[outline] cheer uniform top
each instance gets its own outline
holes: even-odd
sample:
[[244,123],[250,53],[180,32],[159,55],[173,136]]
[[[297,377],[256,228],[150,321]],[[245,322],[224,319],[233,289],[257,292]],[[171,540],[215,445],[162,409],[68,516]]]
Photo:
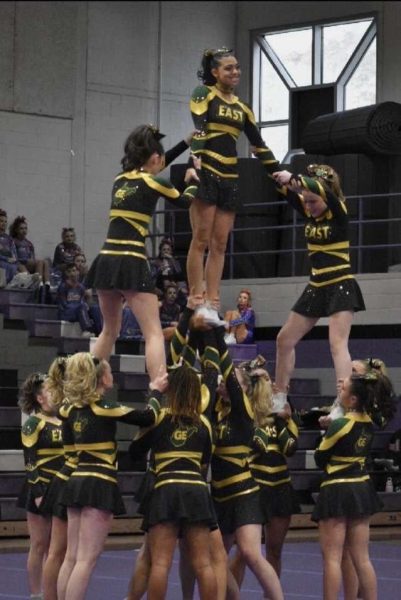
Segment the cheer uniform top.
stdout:
[[[196,131],[191,143],[191,153],[202,159],[200,185],[196,196],[205,202],[218,203],[220,208],[228,210],[237,210],[240,204],[238,194],[238,162],[236,144],[242,130],[255,148],[254,154],[262,163],[269,175],[278,170],[278,162],[263,140],[257,127],[254,115],[251,108],[236,96],[230,101],[224,98],[215,86],[199,85],[193,92],[190,103],[190,108]],[[222,202],[216,201],[220,193]]]
[[21,430],[21,435],[26,473],[26,480],[17,501],[17,506],[24,508],[28,511],[37,514],[42,514],[41,505],[39,510],[34,502],[36,498],[43,497],[47,488],[57,471],[63,466],[64,457],[61,422],[55,423],[50,421],[49,417],[41,413],[36,413],[28,418]]
[[[140,170],[120,173],[116,178],[112,190],[112,199],[109,217],[109,226],[106,240],[99,254],[95,259],[90,268],[85,281],[86,287],[100,289],[131,290],[145,292],[154,292],[154,284],[145,249],[145,239],[148,233],[150,223],[159,198],[163,197],[182,206],[188,206],[196,188],[192,186],[188,187],[181,195],[169,181]],[[184,151],[188,147],[184,141],[166,153],[166,165]]]
[[200,414],[198,421],[184,417],[174,419],[168,409],[162,409],[154,426],[140,432],[138,438],[130,445],[130,452],[134,455],[141,450],[141,444],[147,450],[150,446],[152,450],[155,476],[153,489],[150,498],[144,526],[146,530],[161,522],[173,522],[179,525],[195,523],[203,523],[209,527],[215,519],[211,501],[206,482],[202,474],[202,466],[209,463],[212,446],[212,432],[209,420]]
[[250,456],[250,466],[254,479],[260,486],[261,490],[260,495],[262,508],[266,521],[273,517],[282,517],[289,516],[300,511],[300,507],[294,490],[292,486],[286,457],[293,455],[297,448],[298,428],[292,418],[287,421],[277,415],[272,414],[272,423],[259,428],[255,428],[252,444],[253,451]]
[[220,367],[230,399],[229,403],[218,396],[213,417],[214,439],[215,447],[212,455],[211,468],[212,477],[211,488],[219,526],[223,534],[233,534],[238,527],[248,524],[261,524],[265,521],[260,507],[259,486],[253,477],[250,469],[249,462],[254,426],[254,416],[250,400],[242,389],[237,379],[232,361],[224,340],[224,328],[220,327],[215,329],[220,357]]
[[63,520],[67,520],[67,511],[65,505],[61,504],[61,500],[64,488],[72,473],[77,468],[78,460],[78,454],[74,444],[74,440],[73,433],[67,419],[61,417],[62,425],[62,436],[63,442],[64,462],[60,470],[55,473],[45,492],[40,508],[43,513],[58,517]]
[[141,426],[151,425],[155,421],[159,406],[158,399],[151,397],[145,410],[138,410],[122,405],[117,402],[103,398],[83,406],[64,404],[60,410],[61,416],[66,419],[73,435],[73,445],[78,454],[78,464],[71,474],[64,489],[61,501],[65,506],[76,507],[90,506],[118,514],[124,513],[125,509],[117,483],[117,454],[116,429],[118,421]]
[[319,468],[324,469],[325,473],[320,488],[318,500],[312,515],[312,520],[340,517],[347,517],[356,518],[370,515],[380,510],[381,504],[366,468],[366,460],[370,453],[374,432],[374,426],[369,416],[365,413],[356,413],[348,412],[344,417],[336,419],[331,423],[323,439],[315,453],[315,461]]
[[308,254],[311,264],[311,269],[309,282],[303,293],[291,310],[307,317],[325,317],[340,311],[356,311],[365,310],[364,302],[360,288],[351,271],[349,248],[348,214],[345,202],[336,197],[333,193],[317,181],[309,177],[299,176],[299,180],[303,188],[318,193],[327,205],[327,209],[319,218],[313,218],[305,207],[303,196],[291,190],[284,186],[278,190],[280,195],[287,199],[293,208],[306,219],[304,233],[307,244]]

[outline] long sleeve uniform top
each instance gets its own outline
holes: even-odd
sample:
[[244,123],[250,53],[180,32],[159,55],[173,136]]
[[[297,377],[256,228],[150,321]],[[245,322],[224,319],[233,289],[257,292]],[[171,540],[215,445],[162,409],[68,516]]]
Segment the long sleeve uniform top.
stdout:
[[354,278],[351,269],[349,249],[350,245],[348,225],[349,221],[345,202],[341,200],[319,183],[307,177],[298,176],[303,188],[308,189],[312,188],[314,192],[318,184],[319,194],[327,205],[327,209],[319,218],[313,218],[305,207],[302,193],[297,193],[284,186],[278,190],[279,194],[286,199],[289,203],[306,221],[304,232],[309,257],[311,263],[310,284],[317,287],[323,286]]
[[35,498],[43,496],[46,488],[52,478],[62,466],[64,462],[64,455],[61,422],[57,423],[51,422],[47,416],[39,413],[30,416],[24,424],[21,431],[21,437],[24,455],[24,459],[28,485],[31,489],[32,493]]
[[325,471],[325,476],[321,486],[337,483],[348,483],[364,481],[369,479],[369,475],[366,469],[366,460],[370,453],[374,431],[374,426],[369,416],[363,413],[354,413],[348,412],[344,417],[336,419],[330,424],[326,434],[314,454],[316,464]]
[[236,144],[242,130],[252,145],[256,148],[254,153],[266,169],[269,175],[278,169],[278,162],[275,158],[273,153],[266,145],[258,130],[252,109],[235,95],[232,101],[228,101],[222,97],[216,86],[199,85],[193,92],[190,102],[191,113],[196,130],[191,143],[191,152],[202,159],[202,169],[206,169],[224,178],[238,179],[238,164]]
[[252,442],[252,452],[250,458],[250,465],[255,481],[262,486],[268,486],[272,487],[290,482],[290,475],[287,463],[287,457],[293,455],[297,448],[298,428],[291,417],[288,421],[276,415],[273,423],[265,426],[261,430],[267,436],[259,435],[259,428],[256,428],[254,434]]
[[[188,186],[182,194],[168,181],[160,177],[138,170],[120,173],[115,179],[112,190],[112,200],[109,215],[109,226],[106,240],[100,252],[102,254],[117,256],[131,256],[146,259],[145,238],[148,234],[149,226],[159,198],[163,197],[179,206],[188,206],[193,197],[196,190],[195,186]],[[184,141],[166,153],[166,165],[183,151],[182,145],[188,148]],[[181,148],[180,152],[175,150]]]
[[260,488],[253,478],[250,468],[249,461],[254,428],[254,416],[250,400],[241,387],[235,374],[234,366],[224,341],[224,333],[218,327],[217,331],[218,348],[220,355],[220,367],[230,399],[229,403],[218,397],[216,404],[213,424],[215,445],[211,463],[212,478],[211,487],[214,501],[221,502],[256,491]]
[[67,403],[61,406],[60,413],[61,417],[67,420],[67,425],[72,433],[69,442],[71,452],[77,451],[78,457],[78,463],[71,476],[74,477],[91,476],[115,482],[118,468],[117,457],[116,426],[118,421],[141,426],[148,426],[155,422],[158,411],[158,402],[149,403],[145,409],[139,410],[122,405],[117,402],[104,398],[100,399],[87,405],[81,406]]
[[210,423],[204,415],[199,415],[199,421],[186,418],[174,419],[167,408],[161,410],[156,423],[147,429],[142,429],[135,440],[131,443],[130,452],[133,456],[152,448],[153,468],[156,475],[155,489],[165,485],[188,484],[207,486],[203,475],[203,466],[209,463],[212,447],[212,432]]

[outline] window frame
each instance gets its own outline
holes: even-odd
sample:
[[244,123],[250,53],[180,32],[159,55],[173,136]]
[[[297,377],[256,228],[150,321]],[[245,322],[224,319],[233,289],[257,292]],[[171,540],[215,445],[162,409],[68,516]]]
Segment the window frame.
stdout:
[[[378,12],[371,12],[342,18],[335,18],[305,22],[289,25],[283,25],[259,29],[251,31],[252,65],[251,63],[250,93],[251,101],[257,125],[260,128],[282,125],[288,125],[288,151],[291,151],[290,142],[292,138],[291,123],[291,90],[308,87],[310,89],[328,85],[335,85],[335,112],[341,112],[345,110],[346,86],[357,70],[369,49],[378,32]],[[268,34],[300,30],[312,27],[312,69],[310,86],[298,86],[280,59],[264,38]],[[323,83],[323,32],[325,27],[332,25],[343,25],[372,19],[372,21],[334,82]],[[261,121],[261,58],[262,52],[289,91],[289,119],[266,120]],[[376,43],[376,87],[375,94],[377,100],[378,84],[377,86],[378,46]]]

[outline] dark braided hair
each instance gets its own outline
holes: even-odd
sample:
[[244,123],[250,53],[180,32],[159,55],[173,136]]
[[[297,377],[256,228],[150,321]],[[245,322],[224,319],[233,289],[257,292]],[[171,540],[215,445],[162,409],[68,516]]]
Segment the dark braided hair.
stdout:
[[216,82],[216,78],[212,75],[211,71],[219,66],[221,59],[224,57],[233,56],[233,50],[224,47],[217,49],[208,49],[204,51],[201,62],[201,67],[197,73],[198,78],[206,85],[214,85]]
[[121,164],[124,172],[131,171],[135,169],[140,169],[148,160],[155,152],[161,156],[165,154],[164,149],[160,141],[164,136],[157,128],[151,125],[140,125],[130,133],[124,144],[124,155],[121,160]]

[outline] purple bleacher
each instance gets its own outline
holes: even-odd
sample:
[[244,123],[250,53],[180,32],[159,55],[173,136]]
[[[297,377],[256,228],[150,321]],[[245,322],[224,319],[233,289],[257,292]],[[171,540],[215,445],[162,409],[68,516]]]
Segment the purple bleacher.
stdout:
[[[399,367],[401,364],[401,344],[399,338],[386,338],[374,339],[370,338],[362,339],[349,339],[349,347],[352,359],[372,357],[377,357],[384,361],[387,367]],[[314,340],[301,340],[296,347],[296,368],[331,368],[333,365],[328,339],[318,339]],[[275,340],[257,342],[257,354],[263,355],[267,361],[275,361]]]

